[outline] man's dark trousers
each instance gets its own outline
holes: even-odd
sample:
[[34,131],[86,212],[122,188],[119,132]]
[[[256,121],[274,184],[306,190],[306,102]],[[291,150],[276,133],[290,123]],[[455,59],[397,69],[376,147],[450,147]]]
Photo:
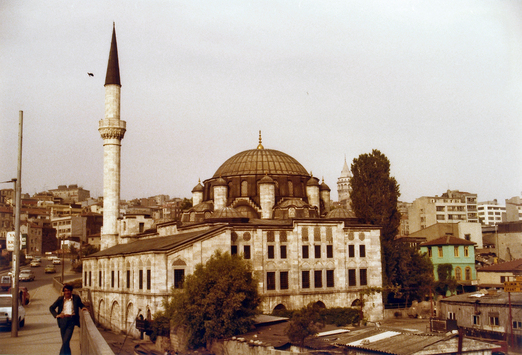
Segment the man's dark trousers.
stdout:
[[71,355],[70,343],[73,333],[75,325],[74,318],[72,317],[66,317],[62,318],[58,318],[58,324],[60,329],[62,340],[62,346],[60,350],[60,355]]

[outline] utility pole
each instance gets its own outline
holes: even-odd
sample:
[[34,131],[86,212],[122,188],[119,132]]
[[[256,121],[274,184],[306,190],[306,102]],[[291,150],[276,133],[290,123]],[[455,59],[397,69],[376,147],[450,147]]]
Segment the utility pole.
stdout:
[[23,120],[23,111],[19,111],[19,134],[18,155],[17,178],[15,181],[15,194],[16,198],[15,213],[15,235],[13,256],[12,261],[13,271],[12,306],[11,337],[17,337],[19,324],[18,320],[19,288],[20,249],[21,248],[20,231],[20,220],[21,198],[21,177],[22,155],[22,142]]

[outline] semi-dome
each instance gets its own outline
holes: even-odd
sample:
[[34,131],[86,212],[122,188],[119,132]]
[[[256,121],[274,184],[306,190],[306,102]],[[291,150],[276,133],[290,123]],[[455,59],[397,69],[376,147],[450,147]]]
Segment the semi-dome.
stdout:
[[238,176],[245,175],[287,175],[310,176],[305,168],[295,159],[287,154],[280,151],[269,149],[260,148],[243,151],[233,156],[223,163],[214,174],[213,178]]

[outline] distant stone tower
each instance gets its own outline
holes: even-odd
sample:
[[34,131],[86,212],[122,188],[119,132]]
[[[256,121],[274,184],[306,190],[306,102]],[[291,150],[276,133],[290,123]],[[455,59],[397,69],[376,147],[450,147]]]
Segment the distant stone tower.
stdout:
[[337,185],[338,195],[338,201],[343,204],[344,207],[351,210],[351,190],[350,186],[349,181],[352,176],[351,172],[346,161],[346,157],[345,156],[344,164],[341,175],[338,179]]
[[99,131],[103,140],[104,152],[104,181],[103,226],[101,236],[101,250],[114,246],[119,243],[119,237],[117,225],[119,214],[120,190],[120,170],[121,140],[123,139],[126,129],[126,122],[120,119],[120,98],[121,88],[115,28],[113,23],[113,31],[105,83],[105,118],[99,121]]

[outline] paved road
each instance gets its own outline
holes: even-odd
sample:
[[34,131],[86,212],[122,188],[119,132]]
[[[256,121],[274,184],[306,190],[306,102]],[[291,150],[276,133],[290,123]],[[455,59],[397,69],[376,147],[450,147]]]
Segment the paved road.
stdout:
[[[61,338],[58,326],[56,320],[49,312],[49,307],[56,299],[60,294],[49,283],[30,291],[31,301],[29,305],[25,306],[26,312],[26,317],[25,326],[18,331],[18,337],[12,338],[10,328],[0,328],[0,354],[28,354],[55,355],[59,354],[61,343]],[[79,328],[76,328],[71,341],[71,349],[73,355],[80,355],[79,334]]]

